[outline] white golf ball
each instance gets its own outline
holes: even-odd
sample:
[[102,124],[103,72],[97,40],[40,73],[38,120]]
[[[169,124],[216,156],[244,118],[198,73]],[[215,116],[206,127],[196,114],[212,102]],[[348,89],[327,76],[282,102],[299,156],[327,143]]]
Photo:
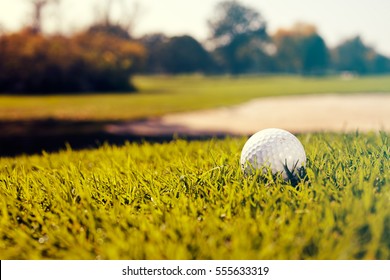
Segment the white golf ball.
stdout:
[[240,162],[242,169],[245,174],[251,174],[254,170],[259,169],[264,171],[265,173],[269,167],[273,174],[280,173],[285,180],[291,179],[291,176],[297,176],[302,167],[305,167],[306,163],[306,156],[304,148],[298,139],[292,134],[286,130],[275,128],[269,128],[259,131],[250,137],[245,144],[242,150]]

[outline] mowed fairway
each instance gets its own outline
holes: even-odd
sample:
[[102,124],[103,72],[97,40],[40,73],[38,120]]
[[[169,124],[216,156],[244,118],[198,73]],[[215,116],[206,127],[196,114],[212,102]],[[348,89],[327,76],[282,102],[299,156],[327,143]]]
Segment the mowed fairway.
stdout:
[[219,77],[187,76],[140,76],[134,78],[134,82],[140,91],[136,94],[115,94],[111,93],[103,94],[73,95],[31,96],[12,96],[0,94],[0,120],[42,120],[97,121],[131,120],[163,115],[169,113],[212,108],[237,104],[260,97],[299,95],[318,93],[351,93],[390,92],[390,76],[361,77],[350,80],[343,79],[338,76],[322,78],[317,78],[294,76],[254,76],[232,77],[223,76]]
[[244,177],[239,167],[239,157],[245,138],[188,142],[179,140],[164,144],[130,144],[120,147],[106,145],[96,150],[74,151],[70,149],[58,153],[0,159],[0,259],[390,259],[390,159],[389,134],[354,134],[304,134],[298,136],[305,148],[308,157],[307,178],[295,187],[268,176],[268,180],[255,177]]

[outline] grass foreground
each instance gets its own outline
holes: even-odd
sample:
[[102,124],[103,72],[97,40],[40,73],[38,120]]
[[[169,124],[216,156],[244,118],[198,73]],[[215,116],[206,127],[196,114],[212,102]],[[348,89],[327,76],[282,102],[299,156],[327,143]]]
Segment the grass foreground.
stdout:
[[389,133],[373,134],[321,134],[298,134],[307,154],[307,180],[299,183],[296,187],[272,178],[244,177],[239,166],[240,153],[246,139],[242,138],[190,142],[179,139],[169,143],[155,144],[148,143],[136,144],[128,143],[121,147],[105,145],[96,150],[74,151],[70,148],[58,153],[0,159],[0,259],[390,259],[390,158]]

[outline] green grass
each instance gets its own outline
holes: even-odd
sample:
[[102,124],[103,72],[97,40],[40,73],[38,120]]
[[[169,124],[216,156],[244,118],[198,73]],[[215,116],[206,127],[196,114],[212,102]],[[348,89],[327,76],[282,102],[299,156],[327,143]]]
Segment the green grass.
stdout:
[[299,135],[308,155],[307,172],[308,181],[300,183],[296,188],[282,182],[243,176],[239,166],[240,151],[246,139],[242,138],[189,142],[181,140],[163,144],[130,144],[120,147],[106,145],[96,150],[74,151],[70,149],[58,153],[0,159],[0,259],[378,259],[390,259],[390,158],[389,134],[354,134],[307,134]]
[[95,121],[108,120],[129,120],[162,115],[167,113],[210,108],[241,103],[257,97],[306,94],[323,93],[386,92],[390,92],[390,76],[362,77],[351,80],[344,80],[339,77],[313,78],[306,78],[298,76],[265,76],[221,77],[185,76],[174,77],[152,76],[153,77],[140,76],[133,79],[140,91],[136,94],[96,94],[68,96],[64,95],[44,96],[18,96],[0,95],[0,120],[50,119]]

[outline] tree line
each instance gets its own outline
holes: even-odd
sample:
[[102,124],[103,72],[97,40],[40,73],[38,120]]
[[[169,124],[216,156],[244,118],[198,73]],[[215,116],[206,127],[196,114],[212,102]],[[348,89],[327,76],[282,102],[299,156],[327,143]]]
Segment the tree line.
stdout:
[[[95,23],[85,30],[68,36],[58,34],[49,36],[41,33],[39,14],[32,25],[14,33],[5,33],[0,36],[0,92],[11,93],[97,92],[114,91],[130,92],[135,90],[130,78],[135,73],[152,74],[187,74],[191,73],[220,74],[286,73],[306,75],[322,75],[346,72],[360,75],[390,73],[390,59],[364,43],[362,39],[358,36],[346,40],[334,48],[329,48],[313,24],[298,23],[287,29],[280,29],[274,34],[269,34],[266,22],[259,12],[234,0],[221,1],[216,7],[213,18],[207,22],[211,35],[208,41],[202,44],[190,35],[169,37],[161,33],[144,35],[140,38],[133,38],[128,26],[113,22],[105,15],[104,20]],[[43,3],[48,1],[36,0],[34,3]]]

